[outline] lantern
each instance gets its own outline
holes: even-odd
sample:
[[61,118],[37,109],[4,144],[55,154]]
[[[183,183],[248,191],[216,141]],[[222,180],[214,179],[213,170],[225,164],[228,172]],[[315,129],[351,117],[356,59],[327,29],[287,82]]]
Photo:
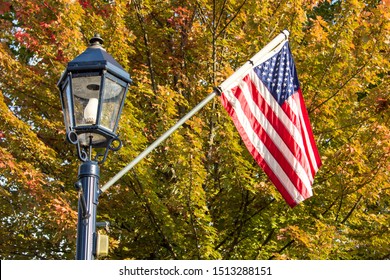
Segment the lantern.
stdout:
[[83,161],[88,160],[88,149],[97,148],[106,148],[106,152],[103,161],[104,161],[109,149],[114,150],[120,148],[121,143],[116,132],[123,105],[128,87],[131,82],[130,76],[114,58],[106,52],[102,46],[103,41],[98,34],[90,40],[90,44],[87,49],[68,64],[58,83],[60,91],[67,137],[68,141],[77,145],[79,158]]

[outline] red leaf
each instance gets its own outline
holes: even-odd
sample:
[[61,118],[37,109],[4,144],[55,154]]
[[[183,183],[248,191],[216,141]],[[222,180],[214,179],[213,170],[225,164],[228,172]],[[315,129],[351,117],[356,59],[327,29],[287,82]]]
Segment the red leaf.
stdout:
[[4,3],[0,3],[0,14],[4,14],[10,11],[11,5],[11,3],[7,2],[2,2]]

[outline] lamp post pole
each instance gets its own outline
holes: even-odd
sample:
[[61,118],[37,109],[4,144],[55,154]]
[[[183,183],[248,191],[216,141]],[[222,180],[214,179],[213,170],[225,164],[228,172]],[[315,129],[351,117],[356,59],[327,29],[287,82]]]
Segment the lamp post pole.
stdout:
[[80,165],[79,169],[78,180],[75,185],[79,191],[78,214],[77,239],[76,252],[76,260],[93,260],[96,249],[96,241],[97,237],[96,232],[96,216],[99,192],[99,187],[98,189],[100,169],[97,162],[93,161],[86,161]]

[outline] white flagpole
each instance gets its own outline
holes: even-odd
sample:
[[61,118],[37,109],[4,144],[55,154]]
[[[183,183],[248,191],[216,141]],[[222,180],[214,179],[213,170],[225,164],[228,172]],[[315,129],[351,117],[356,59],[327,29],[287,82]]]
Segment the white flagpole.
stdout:
[[[131,162],[120,171],[105,184],[100,190],[102,192],[106,191],[110,187],[130,170],[140,161],[159,145],[190,118],[200,110],[218,94],[218,90],[214,90],[211,94],[204,99],[195,107],[181,119],[173,126],[157,139]],[[247,62],[242,66],[234,73],[223,82],[220,87],[223,91],[224,89],[229,87],[249,71],[256,65],[260,64],[262,62],[260,60],[282,43],[288,39],[289,33],[287,30],[285,30],[277,36]]]

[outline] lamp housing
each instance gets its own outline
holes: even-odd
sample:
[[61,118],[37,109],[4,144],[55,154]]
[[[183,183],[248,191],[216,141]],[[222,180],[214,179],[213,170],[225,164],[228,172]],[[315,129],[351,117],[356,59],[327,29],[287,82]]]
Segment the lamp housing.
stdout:
[[102,46],[103,41],[98,34],[90,40],[90,46],[82,53],[73,60],[69,62],[58,83],[61,99],[67,138],[72,144],[76,144],[83,149],[87,147],[91,148],[110,147],[114,140],[119,140],[116,131],[128,88],[132,81],[129,74],[124,69]]

